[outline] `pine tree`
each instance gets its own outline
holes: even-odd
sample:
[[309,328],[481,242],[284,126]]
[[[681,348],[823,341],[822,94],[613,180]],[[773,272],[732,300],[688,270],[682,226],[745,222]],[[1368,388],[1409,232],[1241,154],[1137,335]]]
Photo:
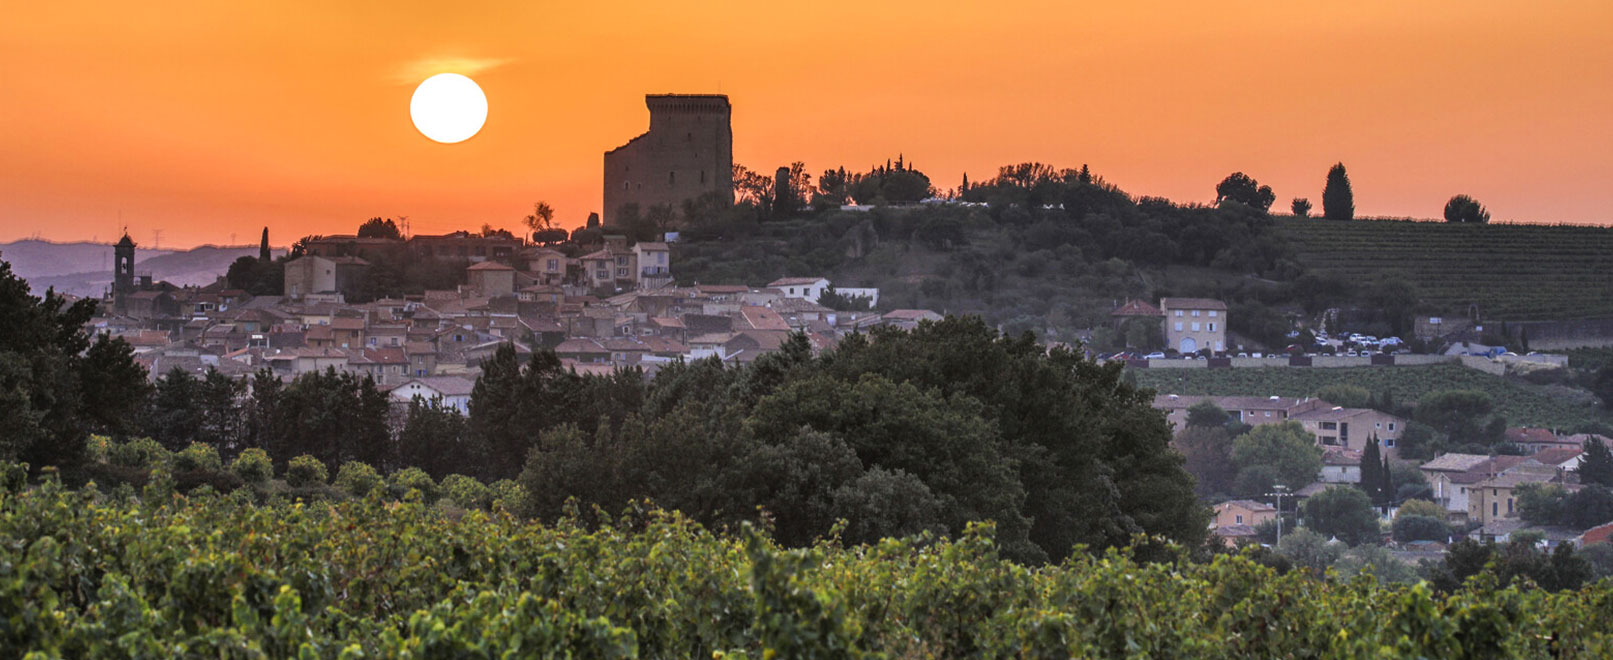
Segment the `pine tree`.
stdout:
[[1337,163],[1329,170],[1323,194],[1323,206],[1324,218],[1331,220],[1352,220],[1354,215],[1353,190],[1343,163]]
[[1607,487],[1613,488],[1613,452],[1600,437],[1594,435],[1584,444],[1584,456],[1578,470],[1581,484],[1597,484]]

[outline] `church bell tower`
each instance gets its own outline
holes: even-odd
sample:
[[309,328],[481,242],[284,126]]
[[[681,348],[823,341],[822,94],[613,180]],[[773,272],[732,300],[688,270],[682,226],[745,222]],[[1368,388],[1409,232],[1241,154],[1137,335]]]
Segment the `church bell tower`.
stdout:
[[134,269],[135,249],[135,244],[126,232],[114,247],[114,283],[113,292],[115,310],[123,311],[127,294],[132,293],[135,289]]

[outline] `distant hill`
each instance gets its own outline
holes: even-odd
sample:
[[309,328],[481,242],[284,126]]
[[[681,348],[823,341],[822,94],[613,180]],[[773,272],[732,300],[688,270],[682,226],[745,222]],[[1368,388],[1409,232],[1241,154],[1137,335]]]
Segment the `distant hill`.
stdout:
[[1399,274],[1416,287],[1420,301],[1435,308],[1457,313],[1475,303],[1485,318],[1521,320],[1613,317],[1613,229],[1593,226],[1497,224],[1453,224],[1434,222],[1360,220],[1343,222],[1314,219],[1278,219],[1278,232],[1289,241],[1306,270],[1352,282],[1366,282],[1385,274]]
[[[85,242],[58,243],[36,240],[25,240],[0,245],[0,258],[10,263],[13,271],[28,282],[36,295],[49,288],[79,296],[99,296],[111,285],[112,277],[113,249],[111,245]],[[229,264],[241,256],[257,256],[258,246],[215,246],[207,245],[184,251],[136,249],[136,273],[150,273],[156,280],[165,280],[180,286],[209,284],[228,271]],[[273,256],[284,255],[285,249],[271,249]]]

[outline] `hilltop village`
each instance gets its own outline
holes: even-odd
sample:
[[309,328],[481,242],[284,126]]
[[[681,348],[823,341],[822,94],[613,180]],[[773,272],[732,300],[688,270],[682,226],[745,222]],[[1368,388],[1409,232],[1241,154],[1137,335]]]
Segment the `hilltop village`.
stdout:
[[[671,364],[713,358],[729,364],[749,364],[801,333],[815,353],[835,346],[848,335],[884,326],[912,329],[947,312],[881,304],[881,289],[833,282],[827,273],[795,272],[760,285],[681,279],[673,255],[683,227],[701,219],[702,201],[743,196],[731,153],[730,107],[725,96],[651,95],[649,131],[604,154],[605,217],[573,232],[555,227],[540,207],[530,219],[531,238],[489,228],[438,235],[405,235],[391,221],[370,220],[355,234],[304,237],[285,258],[271,260],[266,229],[259,258],[244,258],[214,285],[178,288],[136,272],[130,237],[114,246],[114,283],[89,329],[127,340],[153,382],[172,371],[242,377],[267,371],[283,381],[331,370],[368,378],[400,409],[420,397],[467,413],[483,362],[507,345],[523,357],[551,350],[565,371],[603,376],[637,368],[647,379]],[[1549,543],[1578,542],[1589,525],[1553,526],[1525,519],[1520,494],[1548,487],[1566,498],[1582,490],[1577,466],[1602,437],[1579,428],[1530,428],[1479,412],[1494,424],[1429,428],[1437,397],[1396,406],[1384,392],[1332,392],[1325,396],[1205,396],[1158,385],[1153,407],[1166,413],[1205,501],[1218,502],[1212,534],[1229,545],[1265,542],[1278,515],[1270,489],[1302,501],[1340,484],[1356,484],[1389,514],[1390,504],[1415,498],[1435,503],[1439,527],[1406,551],[1438,551],[1455,536],[1504,541],[1521,530],[1539,534]],[[1321,323],[1284,326],[1259,341],[1233,331],[1237,304],[1216,298],[1166,295],[1153,300],[1117,299],[1083,341],[1089,357],[1120,361],[1158,383],[1198,374],[1250,370],[1450,365],[1492,375],[1565,371],[1567,357],[1533,353],[1503,328],[1498,342],[1470,319],[1418,316],[1401,337],[1326,332],[1338,313],[1324,310]],[[1267,425],[1255,437],[1289,434],[1305,447],[1298,473],[1276,478],[1262,456],[1236,458],[1228,469],[1226,447]],[[875,172],[889,189],[872,193],[876,199],[915,204],[921,197],[894,195],[916,172],[900,160]],[[1208,433],[1224,446],[1206,468],[1191,443]],[[781,167],[774,199],[785,199],[792,176]],[[835,199],[830,205],[850,214],[868,208]],[[1097,186],[1084,171],[1071,175],[1080,186]],[[948,208],[985,203],[949,197]],[[1064,343],[1044,336],[1045,347]]]
[[[200,373],[212,368],[228,375],[244,375],[265,367],[288,379],[302,373],[332,369],[370,376],[383,389],[396,390],[405,402],[416,393],[463,401],[479,372],[479,362],[507,342],[523,354],[548,349],[578,373],[607,373],[616,368],[640,367],[650,374],[671,361],[712,357],[742,364],[779,347],[792,332],[804,332],[816,349],[830,346],[846,334],[879,325],[910,327],[942,316],[929,310],[837,311],[818,303],[825,293],[878,300],[878,289],[835,290],[823,277],[783,278],[760,288],[726,284],[675,286],[669,248],[663,241],[628,244],[624,237],[607,235],[601,248],[578,257],[508,236],[480,236],[464,233],[402,239],[331,236],[308,241],[305,253],[283,262],[285,296],[253,296],[222,281],[201,288],[176,288],[136,278],[120,280],[93,329],[127,339],[155,378],[174,368]],[[463,262],[463,286],[355,304],[347,298],[369,275],[370,260],[399,256]],[[134,243],[126,238],[118,248],[120,270]]]

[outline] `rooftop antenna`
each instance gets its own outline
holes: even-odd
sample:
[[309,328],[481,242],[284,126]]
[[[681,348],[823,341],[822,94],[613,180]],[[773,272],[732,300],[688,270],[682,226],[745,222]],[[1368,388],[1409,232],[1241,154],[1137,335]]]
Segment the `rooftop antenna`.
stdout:
[[409,219],[407,215],[399,215],[399,221],[402,237],[406,240],[410,238],[411,234]]
[[162,229],[152,229],[153,237],[153,245],[152,249],[155,250],[160,249],[160,237],[162,233]]

